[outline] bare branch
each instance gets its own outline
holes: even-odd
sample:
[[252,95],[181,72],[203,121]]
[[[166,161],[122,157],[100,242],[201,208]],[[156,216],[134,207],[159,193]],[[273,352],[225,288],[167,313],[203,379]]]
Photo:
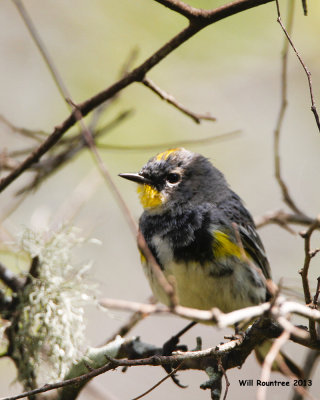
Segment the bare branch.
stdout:
[[49,136],[46,132],[38,130],[31,130],[24,128],[18,127],[14,125],[4,117],[5,116],[0,115],[0,122],[1,122],[11,129],[11,131],[18,133],[24,136],[39,142],[44,138],[42,137]]
[[[320,227],[320,214],[315,222],[311,225],[307,231],[300,234],[304,240],[304,246],[305,256],[303,268],[299,272],[301,276],[303,286],[305,301],[307,305],[311,304],[312,300],[310,288],[309,284],[308,275],[310,264],[313,257],[311,250],[311,245],[310,243],[313,232]],[[311,318],[309,321],[309,326],[311,337],[315,339],[317,338],[317,334],[316,330],[315,323]]]
[[[320,352],[315,350],[309,350],[305,359],[304,364],[303,370],[305,378],[305,379],[309,379],[312,375],[312,373],[320,356]],[[296,391],[295,390],[292,400],[303,400],[304,396],[305,395],[300,393]]]
[[224,395],[223,400],[226,400],[228,394],[229,386],[230,388],[230,383],[227,376],[225,369],[224,369],[220,359],[218,361],[219,368],[222,372],[225,379],[226,386]]
[[[147,315],[139,311],[135,311],[129,318],[127,322],[118,329],[118,331],[109,338],[106,343],[112,342],[112,341],[116,339],[117,336],[125,337],[133,328],[135,326],[143,319],[147,316]],[[156,302],[155,300],[152,296],[150,299],[150,304],[155,304]]]
[[202,10],[192,7],[185,3],[179,0],[154,0],[157,2],[189,19],[190,20],[195,17],[195,16],[200,15]]
[[150,89],[155,93],[162,99],[172,105],[183,113],[188,116],[192,119],[195,121],[193,122],[199,123],[203,120],[217,121],[215,120],[217,119],[209,114],[210,113],[205,114],[201,114],[195,113],[188,109],[180,103],[171,95],[166,92],[159,87],[150,79],[145,77],[142,81],[143,84]]
[[[281,104],[277,121],[276,127],[274,133],[274,159],[275,177],[280,187],[282,193],[283,201],[297,214],[303,215],[302,211],[298,207],[295,203],[290,194],[287,186],[282,176],[281,170],[280,149],[280,134],[288,102],[287,99],[287,79],[288,57],[289,44],[287,39],[285,37],[282,52],[282,61],[281,84]],[[294,11],[294,1],[290,1],[288,7],[288,19],[287,24],[288,28],[287,28],[290,34],[292,30]]]
[[136,68],[106,89],[82,103],[78,104],[68,118],[58,126],[54,130],[50,136],[12,172],[0,180],[0,192],[2,191],[21,175],[27,169],[36,162],[61,139],[61,138],[77,121],[76,115],[79,111],[83,117],[97,107],[134,82],[141,82],[144,78],[147,72],[149,71],[169,54],[201,30],[207,26],[230,16],[254,7],[270,2],[275,0],[238,0],[209,11],[201,11],[202,18],[193,22],[179,33]]
[[289,213],[282,210],[276,210],[255,218],[255,223],[258,229],[269,224],[275,223],[295,234],[296,232],[291,229],[288,225],[289,224],[302,225],[309,226],[315,222],[315,219],[302,214]]
[[[317,279],[317,285],[316,292],[314,297],[313,302],[314,307],[317,307],[319,295],[320,295],[320,275]],[[320,252],[320,249],[316,249],[316,253]],[[315,254],[315,251],[314,250],[312,256],[316,255]]]
[[156,260],[148,246],[143,235],[139,229],[137,239],[138,247],[148,263],[148,266],[151,268],[154,275],[159,284],[167,296],[170,304],[170,309],[175,308],[178,302],[175,291],[174,286],[170,283],[168,281]]
[[[61,145],[65,148],[51,157],[49,156],[41,161],[34,164],[31,168],[37,172],[35,176],[30,183],[20,189],[17,193],[19,195],[23,194],[38,187],[39,185],[60,167],[71,160],[82,151],[88,147],[81,131],[78,135],[69,139],[61,140],[60,141],[57,146]],[[127,110],[118,114],[114,119],[107,123],[102,127],[96,130],[93,134],[94,138],[96,139],[107,133],[124,120],[131,115],[131,110]]]
[[[151,366],[169,365],[175,368],[183,362],[180,366],[181,369],[194,369],[205,370],[210,366],[217,366],[219,362],[225,370],[239,366],[241,366],[253,349],[258,345],[268,338],[274,338],[280,336],[283,331],[269,322],[263,325],[259,322],[254,323],[246,332],[242,339],[233,340],[215,347],[199,351],[174,352],[176,354],[169,356],[165,356],[159,355],[158,350],[154,348],[153,356],[144,358],[137,358],[137,354],[133,354],[134,359],[122,359],[120,360],[106,356],[109,363],[79,376],[49,385],[45,385],[41,388],[20,394],[12,397],[3,398],[0,400],[15,400],[47,391],[72,385],[80,385],[96,376],[121,366],[127,367],[148,365]],[[123,348],[118,353],[118,357],[122,357],[126,356],[126,352],[132,355],[132,345],[128,349],[124,343]],[[141,344],[137,347],[141,348]]]
[[[136,222],[123,198],[114,182],[110,173],[97,150],[92,134],[87,127],[84,122],[83,117],[80,110],[75,109],[75,115],[78,120],[81,127],[84,138],[98,166],[100,171],[106,182],[111,192],[115,197],[118,204],[128,223],[130,229],[134,236],[136,236],[138,230]],[[76,107],[75,105],[72,106]]]
[[[207,10],[195,8],[188,5],[179,0],[155,0],[155,1],[184,16],[190,20],[190,24],[195,23],[201,24],[205,23],[207,25],[217,21],[217,18],[221,19],[220,12],[223,16],[223,18],[233,15],[237,13],[259,5],[264,4],[270,2],[267,0],[253,0],[249,1],[245,0],[239,0],[222,6],[217,9],[211,10]],[[219,11],[217,16],[217,10]]]
[[[59,73],[50,55],[47,51],[45,46],[40,36],[37,31],[37,30],[25,8],[21,0],[12,0],[16,6],[24,22],[40,52],[44,60],[59,91],[62,96],[66,101],[67,105],[69,106],[67,99],[70,98],[70,94]],[[70,106],[68,109],[71,110]]]
[[304,15],[306,16],[308,15],[307,4],[307,0],[302,0],[302,4]]
[[0,400],[15,400],[20,399],[49,391],[71,385],[79,384],[103,373],[113,368],[109,362],[108,364],[100,368],[92,370],[88,373],[75,378],[73,378],[55,383],[45,385],[40,388],[25,392],[15,396],[10,397],[2,398]]
[[[279,353],[282,346],[288,341],[290,337],[290,333],[285,330],[283,332],[273,343],[270,350],[265,358],[262,368],[261,375],[261,381],[268,382],[270,378],[270,375],[273,362],[275,361]],[[265,400],[266,396],[267,386],[259,386],[257,393],[257,400]]]
[[163,150],[165,148],[171,148],[182,147],[192,145],[205,144],[232,138],[242,132],[238,130],[233,131],[203,138],[170,142],[167,142],[158,144],[142,145],[123,145],[101,144],[96,144],[97,148],[104,150],[134,151],[154,150],[157,151]]
[[181,369],[183,362],[181,362],[178,366],[169,373],[163,378],[154,385],[149,389],[140,395],[132,399],[133,400],[138,400],[142,398],[153,391],[155,389],[158,387],[169,378],[175,375],[178,370]]
[[[173,314],[185,318],[201,322],[216,324],[221,328],[229,326],[241,321],[256,318],[263,315],[268,311],[277,321],[281,317],[287,317],[287,315],[292,313],[296,314],[319,321],[320,319],[320,311],[308,307],[299,303],[285,300],[284,296],[279,296],[271,307],[270,303],[265,303],[233,311],[229,313],[224,313],[216,308],[209,310],[200,310],[177,305],[173,309],[159,304],[147,304],[134,302],[123,300],[117,300],[105,298],[100,300],[100,304],[104,307],[112,309],[116,309],[126,311],[139,311],[146,314]],[[303,337],[307,339],[308,333],[302,330],[298,333]]]
[[311,99],[311,111],[313,112],[319,132],[320,132],[320,121],[316,106],[315,104],[313,90],[312,86],[311,73],[303,61],[292,40],[290,36],[282,22],[281,17],[280,11],[279,2],[280,1],[276,0],[277,10],[278,16],[277,20],[281,27],[298,59],[300,63],[306,74],[308,82],[310,95]]
[[31,35],[42,55],[62,96],[65,100],[74,110],[74,114],[82,129],[82,133],[85,141],[92,153],[111,191],[115,197],[123,213],[126,217],[130,228],[136,237],[137,229],[136,223],[115,184],[114,183],[110,174],[102,160],[95,146],[94,140],[91,133],[84,123],[82,113],[73,102],[70,93],[64,83],[56,67],[38,33],[21,1],[22,0],[13,0],[29,30]]

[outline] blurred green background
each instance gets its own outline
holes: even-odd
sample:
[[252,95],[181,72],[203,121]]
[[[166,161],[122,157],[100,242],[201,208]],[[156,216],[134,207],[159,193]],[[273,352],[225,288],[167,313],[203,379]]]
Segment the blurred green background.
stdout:
[[[281,53],[283,34],[278,23],[275,4],[271,3],[239,14],[208,27],[171,54],[147,75],[157,84],[194,112],[212,112],[218,122],[202,122],[200,126],[164,102],[140,84],[135,84],[124,90],[116,102],[107,109],[100,123],[107,122],[124,110],[133,109],[134,113],[100,141],[107,144],[130,146],[160,144],[159,151],[170,146],[172,141],[198,139],[241,129],[238,135],[204,145],[194,144],[187,147],[208,156],[216,166],[223,171],[232,187],[243,199],[254,216],[285,207],[281,201],[281,195],[273,175],[273,134],[280,105]],[[138,49],[137,65],[187,25],[185,19],[151,0],[130,1],[74,0],[27,0],[25,5],[75,101],[83,101],[115,82],[132,49]],[[12,1],[2,0],[0,4],[0,114],[17,126],[50,132],[67,117],[68,111]],[[74,222],[88,236],[100,239],[104,246],[87,246],[76,254],[77,259],[93,260],[92,281],[99,283],[100,296],[138,301],[145,301],[151,293],[141,268],[135,241],[118,206],[102,179],[78,213]],[[320,212],[319,163],[320,137],[311,110],[306,75],[290,50],[289,65],[289,104],[281,135],[281,150],[283,175],[297,204],[312,217]],[[26,226],[36,227],[45,226],[56,217],[58,210],[71,199],[80,183],[91,181],[87,174],[99,175],[89,154],[85,151],[26,198],[22,204],[1,224],[1,241],[11,240]],[[298,235],[293,236],[276,226],[269,226],[260,231],[270,260],[275,282],[282,278],[286,285],[302,294],[298,271],[304,260],[303,241]],[[161,368],[132,368],[124,375],[119,370],[96,378],[81,395],[81,399],[98,399],[101,392],[108,399],[130,399],[143,392],[165,375]],[[293,39],[312,75],[316,103],[320,99],[319,2],[309,2],[309,17],[303,17],[301,3],[296,1]],[[134,151],[100,150],[103,158],[134,216],[138,220],[141,210],[133,185],[116,177],[119,172],[136,172],[154,154],[155,150]],[[180,372],[180,379],[189,389],[181,390],[168,381],[150,394],[149,399],[209,399],[209,394],[198,389],[207,376],[198,372]],[[150,317],[139,324],[130,334],[141,336],[142,340],[160,345],[185,325],[186,321],[171,317]],[[91,346],[102,344],[126,319],[126,314],[114,312],[112,318],[93,307],[87,310],[87,335]],[[228,396],[229,400],[245,397],[249,400],[255,398],[256,387],[239,388],[238,379],[259,378],[260,371],[252,355],[244,367],[227,372],[231,385]],[[0,359],[0,397],[21,392],[21,385],[14,383],[15,369],[10,360]],[[197,326],[182,341],[194,348],[196,336],[202,336],[205,347],[219,343],[227,332],[208,327]],[[25,139],[0,122],[0,150],[12,150],[26,147]],[[25,173],[1,195],[1,220],[15,200],[14,194],[31,176]],[[268,389],[269,399],[290,398],[292,393],[286,388]],[[189,1],[194,7],[215,8],[224,1]],[[319,257],[312,262],[310,274],[313,290],[319,271]],[[299,361],[303,360],[305,351],[290,344],[286,350]],[[19,261],[1,253],[0,257],[14,269],[20,269]],[[313,395],[320,392],[319,379],[314,378]],[[285,20],[287,1],[280,1]],[[313,245],[319,248],[319,235],[315,234]]]

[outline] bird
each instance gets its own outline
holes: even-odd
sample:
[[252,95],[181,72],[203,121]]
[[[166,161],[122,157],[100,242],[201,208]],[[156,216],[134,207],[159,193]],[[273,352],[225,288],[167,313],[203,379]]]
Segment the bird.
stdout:
[[[120,173],[119,177],[138,183],[137,191],[144,210],[139,220],[139,228],[150,250],[160,267],[166,278],[173,277],[175,293],[180,305],[202,310],[209,310],[215,307],[226,313],[249,306],[254,306],[269,300],[271,296],[267,283],[271,278],[271,271],[264,247],[256,229],[253,218],[241,199],[230,187],[221,171],[214,166],[208,158],[183,148],[175,148],[161,152],[150,159],[138,173]],[[170,297],[156,278],[143,253],[141,258],[144,271],[156,299],[166,305],[170,305]],[[284,356],[286,362],[297,373],[290,359]]]

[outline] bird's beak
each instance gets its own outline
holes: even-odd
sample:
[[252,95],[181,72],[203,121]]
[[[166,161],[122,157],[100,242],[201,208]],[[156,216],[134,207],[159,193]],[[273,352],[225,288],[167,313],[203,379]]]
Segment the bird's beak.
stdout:
[[151,183],[151,181],[143,176],[143,175],[136,173],[122,173],[118,175],[121,177],[137,183],[142,184],[146,184],[150,185]]

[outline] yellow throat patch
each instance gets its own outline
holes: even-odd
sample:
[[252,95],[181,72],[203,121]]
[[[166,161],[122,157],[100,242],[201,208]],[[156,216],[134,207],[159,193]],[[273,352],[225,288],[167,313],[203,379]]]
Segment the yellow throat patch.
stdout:
[[[160,206],[164,203],[165,199],[163,195],[153,187],[149,185],[145,184],[143,185],[139,185],[137,191],[139,195],[140,201],[144,208],[155,208]],[[177,151],[182,150],[179,148],[173,148],[175,149],[170,149],[166,151],[162,152],[155,156],[156,161],[167,160],[169,156]]]
[[146,208],[154,208],[159,206],[163,204],[164,200],[164,199],[163,195],[154,188],[149,185],[145,184],[143,185],[139,185],[137,191],[139,195],[140,201],[143,207]]

